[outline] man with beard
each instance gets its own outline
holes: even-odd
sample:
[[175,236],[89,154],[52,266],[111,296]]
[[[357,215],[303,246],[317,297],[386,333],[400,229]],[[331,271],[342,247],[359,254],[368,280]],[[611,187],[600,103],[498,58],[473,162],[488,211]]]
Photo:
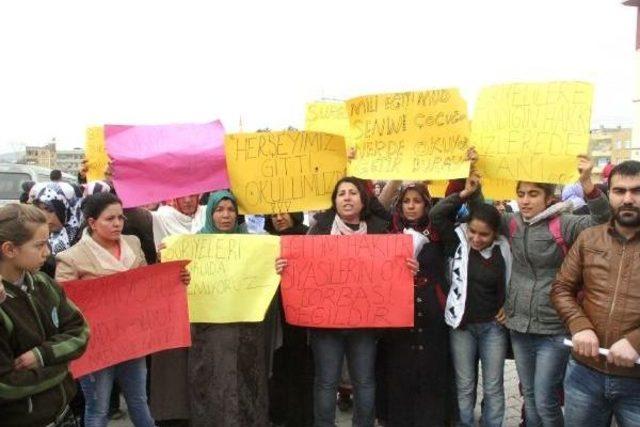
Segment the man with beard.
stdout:
[[[609,177],[609,197],[613,218],[610,223],[597,226],[583,231],[569,252],[552,286],[551,300],[572,335],[573,353],[565,375],[565,425],[570,426],[609,426],[614,415],[619,426],[640,426],[640,365],[636,364],[640,355],[640,161],[625,161],[614,168]],[[607,356],[599,354],[600,348],[608,349]]]

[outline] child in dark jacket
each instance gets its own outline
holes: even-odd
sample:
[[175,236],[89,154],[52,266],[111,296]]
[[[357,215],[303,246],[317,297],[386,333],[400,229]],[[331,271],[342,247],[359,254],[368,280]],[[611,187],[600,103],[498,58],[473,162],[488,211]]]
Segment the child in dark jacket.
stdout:
[[89,335],[88,325],[80,312],[71,301],[67,299],[63,290],[47,275],[38,271],[49,253],[48,244],[49,231],[44,214],[33,206],[12,204],[0,208],[0,265],[1,287],[5,290],[0,292],[0,410],[2,426],[76,426],[75,420],[68,405],[75,393],[75,385],[68,369],[69,363],[82,355],[86,348]]

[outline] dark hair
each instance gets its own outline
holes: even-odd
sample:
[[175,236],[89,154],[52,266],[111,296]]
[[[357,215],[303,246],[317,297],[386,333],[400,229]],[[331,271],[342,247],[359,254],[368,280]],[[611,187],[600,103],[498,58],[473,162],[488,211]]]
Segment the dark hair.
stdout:
[[611,186],[611,182],[614,175],[618,175],[622,176],[631,177],[636,176],[640,174],[640,162],[633,160],[627,160],[617,165],[612,169],[608,178],[608,183],[609,189]]
[[50,180],[53,181],[59,181],[62,179],[62,175],[61,171],[56,169],[57,170],[52,170],[50,173]]
[[90,218],[97,219],[107,207],[114,204],[118,204],[122,205],[121,201],[118,197],[111,193],[105,192],[97,193],[85,198],[82,204],[82,211],[85,221]]
[[350,183],[354,185],[357,189],[359,193],[362,206],[362,210],[360,213],[360,220],[367,218],[369,215],[369,196],[365,188],[362,180],[355,177],[344,177],[338,181],[335,186],[331,196],[331,200],[332,210],[337,213],[335,201],[337,196],[338,190],[341,184],[346,183]]
[[543,183],[524,181],[518,181],[517,184],[516,188],[516,192],[520,190],[519,189],[522,183],[529,183],[543,191],[546,197],[552,197],[555,195],[556,185],[554,184]]
[[474,206],[473,207],[470,213],[468,221],[474,220],[478,220],[483,222],[487,224],[494,232],[499,233],[500,228],[501,224],[501,215],[497,209],[493,206],[485,203],[481,203]]
[[35,229],[32,225],[43,225],[47,224],[46,217],[39,209],[32,205],[12,203],[0,208],[0,245],[8,241],[20,246],[28,241],[33,237]]

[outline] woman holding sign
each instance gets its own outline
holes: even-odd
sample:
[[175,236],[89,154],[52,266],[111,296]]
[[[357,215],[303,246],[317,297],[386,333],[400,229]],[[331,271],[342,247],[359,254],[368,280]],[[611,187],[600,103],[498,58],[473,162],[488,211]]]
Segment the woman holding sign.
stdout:
[[572,203],[554,203],[555,186],[551,184],[528,182],[518,182],[516,190],[519,213],[506,213],[502,215],[502,230],[510,240],[513,259],[511,276],[505,299],[506,326],[510,331],[517,371],[523,390],[527,425],[563,426],[560,393],[570,350],[562,344],[566,330],[550,300],[549,295],[552,283],[568,249],[584,228],[606,222],[610,216],[609,204],[606,197],[591,181],[592,162],[587,156],[579,156],[577,167],[580,173],[580,181],[591,215],[571,215]]
[[390,232],[413,235],[414,249],[420,268],[414,280],[414,328],[388,330],[381,342],[385,351],[384,372],[386,380],[387,426],[444,426],[451,417],[453,407],[450,358],[448,348],[448,332],[443,315],[445,297],[447,290],[444,267],[445,259],[440,239],[429,221],[429,211],[431,207],[431,199],[426,187],[421,184],[411,184],[400,191],[394,210]]
[[[112,193],[99,193],[84,199],[83,212],[87,226],[84,230],[80,242],[57,255],[56,280],[62,282],[67,281],[97,278],[137,268],[147,264],[138,237],[122,235],[124,220],[122,202]],[[154,426],[147,401],[146,384],[147,373],[145,359],[143,357],[120,363],[82,377],[80,381],[85,398],[85,427],[107,427],[108,420],[109,401],[114,381],[118,381],[125,397],[132,421],[136,427],[149,427]],[[189,284],[189,273],[183,269],[182,279],[185,284]]]
[[[190,419],[192,427],[225,426],[269,426],[268,409],[267,371],[264,324],[260,323],[242,323],[212,324],[196,323],[192,324],[192,346],[189,352]],[[238,224],[238,210],[235,197],[229,191],[218,191],[211,194],[208,201],[204,228],[199,232],[205,234],[230,233],[246,233],[246,229]]]
[[[314,393],[314,427],[334,427],[335,420],[336,394],[343,360],[346,354],[350,377],[354,385],[354,393],[355,401],[353,419],[353,425],[360,427],[373,427],[375,417],[375,377],[376,343],[380,332],[370,329],[311,329],[310,334],[315,366]],[[316,216],[317,221],[308,233],[312,235],[336,235],[383,234],[387,232],[387,222],[369,212],[369,199],[361,180],[351,177],[346,177],[339,180],[333,191],[331,209]],[[276,261],[276,269],[280,274],[287,265],[287,260],[281,258]],[[412,258],[406,262],[413,271],[417,271],[417,264]]]

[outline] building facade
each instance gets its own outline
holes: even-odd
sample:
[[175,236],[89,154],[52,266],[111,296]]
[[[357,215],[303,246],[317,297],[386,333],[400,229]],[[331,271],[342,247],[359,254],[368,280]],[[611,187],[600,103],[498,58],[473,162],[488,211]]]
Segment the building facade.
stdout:
[[56,168],[64,172],[76,175],[81,168],[84,157],[84,150],[79,148],[75,148],[72,150],[63,150],[57,151],[57,157]]
[[42,147],[36,146],[27,146],[26,148],[25,157],[21,163],[32,165],[40,166],[52,169],[56,169],[57,158],[56,143],[50,143]]

